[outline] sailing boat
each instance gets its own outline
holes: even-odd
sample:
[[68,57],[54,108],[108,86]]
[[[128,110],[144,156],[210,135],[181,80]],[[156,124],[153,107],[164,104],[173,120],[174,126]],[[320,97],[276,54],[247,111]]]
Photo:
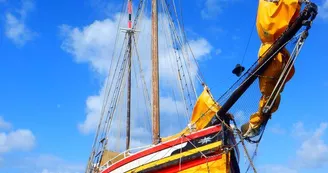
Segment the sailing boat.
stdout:
[[[273,95],[280,92],[282,84],[295,61],[307,37],[312,22],[315,18],[317,14],[317,5],[306,0],[304,8],[299,16],[263,55],[261,61],[257,62],[246,71],[230,89],[217,100],[215,100],[207,85],[203,82],[203,92],[198,96],[193,108],[190,120],[187,126],[180,132],[167,137],[161,137],[160,132],[159,74],[158,41],[158,7],[157,0],[152,0],[152,35],[151,39],[152,79],[152,145],[132,154],[130,145],[131,139],[130,131],[131,123],[131,81],[131,70],[132,44],[136,42],[134,35],[137,31],[136,24],[132,24],[132,0],[127,1],[129,19],[128,22],[128,28],[122,29],[126,34],[127,38],[126,58],[122,70],[127,72],[127,93],[126,150],[120,153],[109,150],[107,145],[114,139],[109,139],[108,133],[112,118],[120,91],[117,95],[113,94],[114,101],[109,110],[102,110],[103,114],[100,119],[96,136],[87,166],[86,173],[135,173],[139,172],[146,173],[168,173],[179,172],[179,173],[198,172],[239,173],[239,150],[238,146],[241,142],[244,146],[244,139],[250,142],[259,142],[261,138],[257,140],[242,137],[236,123],[235,118],[232,114],[228,112],[237,101],[254,82],[261,73],[267,68],[268,64],[277,53],[296,37],[296,45],[293,50],[290,60],[280,78]],[[141,0],[138,9],[144,9],[143,1]],[[118,78],[123,78],[124,72]],[[239,136],[240,142],[236,142]],[[269,101],[274,101],[274,97]],[[119,86],[114,88],[122,88]]]

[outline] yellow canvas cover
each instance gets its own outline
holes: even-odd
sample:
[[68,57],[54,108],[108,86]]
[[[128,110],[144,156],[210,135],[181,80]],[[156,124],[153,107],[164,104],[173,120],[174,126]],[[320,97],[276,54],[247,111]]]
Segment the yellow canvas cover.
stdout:
[[[272,45],[283,33],[288,27],[298,16],[301,8],[301,4],[296,0],[280,0],[277,2],[271,2],[264,0],[259,0],[257,19],[256,25],[258,34],[261,40],[262,44],[259,50],[259,60],[262,60],[262,58],[265,53]],[[276,85],[276,80],[280,75],[290,55],[287,49],[283,48],[273,59],[268,66],[268,68],[260,75],[259,80],[260,88],[262,95],[259,105],[258,111],[250,117],[250,123],[256,128],[261,125],[263,119],[262,114],[262,110],[273,90]],[[275,112],[278,108],[280,103],[280,94],[279,94],[271,110],[271,113]],[[285,83],[289,81],[295,73],[294,66],[287,77]]]
[[[220,107],[213,98],[208,88],[205,86],[203,91],[199,97],[195,105],[193,110],[191,119],[189,124],[193,127],[195,131],[203,129],[211,120]],[[179,133],[175,135],[167,137],[162,139],[163,142],[176,138],[180,137],[182,134],[186,135],[191,133],[189,132],[191,132],[189,127],[187,127]]]
[[299,2],[299,0],[280,0],[277,2],[271,2],[264,0],[259,0],[256,27],[262,43],[272,43],[285,31],[291,21],[292,23],[296,18],[300,10],[301,6]]
[[[260,58],[266,51],[281,35],[287,28],[290,23],[291,23],[298,17],[301,7],[300,3],[296,0],[280,0],[276,3],[272,2],[269,2],[265,0],[259,0],[258,10],[257,17],[256,25],[258,34],[262,43],[262,45],[259,51]],[[282,62],[280,55],[278,55],[278,61]]]

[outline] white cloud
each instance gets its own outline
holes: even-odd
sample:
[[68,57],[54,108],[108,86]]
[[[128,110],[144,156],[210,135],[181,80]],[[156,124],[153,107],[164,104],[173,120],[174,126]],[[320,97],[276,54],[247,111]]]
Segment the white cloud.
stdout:
[[[119,53],[117,50],[113,57],[113,55],[116,32],[119,24],[120,15],[118,14],[111,19],[106,19],[102,21],[96,21],[89,25],[82,28],[76,28],[66,25],[62,25],[60,28],[63,39],[62,49],[72,55],[77,63],[87,63],[98,75],[105,76],[111,65],[111,57],[117,58]],[[105,94],[104,91],[105,86],[102,87],[98,94],[87,97],[86,106],[87,115],[85,121],[78,124],[80,132],[87,134],[95,131],[100,117],[100,113],[103,99]],[[145,18],[140,26],[139,30],[141,30],[139,37],[138,51],[140,56],[148,88],[150,88],[150,83],[149,79],[151,75],[150,60],[150,19],[146,17]],[[161,79],[172,81],[177,78],[177,73],[166,63],[170,63],[174,50],[172,45],[167,46],[171,39],[162,32],[159,35],[159,40],[160,72]],[[211,52],[212,46],[203,38],[198,38],[200,39],[190,41],[190,44],[196,59],[200,60]],[[171,105],[175,105],[175,100],[177,101],[179,111],[182,103],[180,100],[167,97],[161,97],[161,106],[166,107],[171,109],[161,109],[169,114],[175,112],[176,108],[172,109]],[[191,77],[193,81],[196,77],[196,68],[191,65]],[[123,33],[121,34],[118,40],[118,49],[123,42]],[[140,99],[132,102],[134,103],[141,103]],[[140,114],[136,119],[140,121]],[[165,19],[158,23],[166,22]],[[136,98],[136,94],[131,97]]]
[[279,165],[265,165],[258,168],[260,169],[258,171],[262,173],[298,173],[298,171],[294,169],[289,168],[285,166]]
[[233,3],[241,0],[205,0],[204,8],[201,11],[201,17],[204,19],[212,19],[216,18],[224,9],[226,5],[227,6],[228,3]]
[[202,38],[201,39],[195,40],[191,40],[189,43],[194,55],[197,59],[203,58],[205,56],[203,55],[208,55],[211,51],[212,50],[212,46],[210,44],[206,39]]
[[304,124],[302,122],[298,122],[293,125],[292,134],[295,137],[301,139],[305,139],[310,135],[309,132],[306,131],[304,127]]
[[203,10],[201,11],[201,15],[203,19],[208,19],[215,18],[222,10],[221,6],[220,5],[221,0],[206,0],[205,2],[205,6]]
[[270,126],[268,130],[272,132],[274,134],[281,135],[286,134],[286,130],[279,125],[280,124],[276,124],[272,126]]
[[322,138],[328,126],[328,123],[321,123],[319,127],[313,132],[307,132],[305,133],[310,135],[303,136],[305,137],[300,147],[297,151],[297,162],[299,166],[306,168],[319,168],[328,163],[328,145]]
[[8,133],[3,133],[5,132],[0,133],[0,153],[9,152],[14,150],[23,151],[27,151],[32,149],[35,145],[35,137],[31,131],[26,129],[17,129],[19,130],[12,131]]
[[0,116],[0,129],[11,130],[8,132],[0,132],[0,154],[3,153],[14,151],[28,151],[32,149],[35,145],[36,140],[34,135],[30,130],[26,129],[22,129],[12,130],[12,127],[11,123],[5,121],[3,117]]
[[12,126],[11,123],[5,121],[1,115],[0,117],[0,130],[3,129],[8,130],[9,128],[10,130]]
[[81,133],[82,132],[83,134],[87,134],[93,131],[95,131],[100,118],[101,108],[102,103],[101,96],[89,96],[87,99],[86,103],[87,115],[86,119],[83,123],[79,123],[78,127]]
[[302,170],[307,169],[312,170],[323,167],[328,165],[328,146],[327,141],[324,140],[323,137],[325,134],[328,124],[327,122],[320,123],[319,127],[313,130],[308,130],[304,128],[304,124],[302,122],[298,122],[293,125],[293,130],[291,134],[296,140],[297,143],[299,143],[299,147],[295,149],[295,156],[291,157],[294,159],[289,160],[289,164],[270,164],[264,165],[259,167],[259,172],[268,173],[273,173],[277,172],[286,173],[295,173],[302,172]]
[[318,12],[320,17],[321,17],[325,20],[327,20],[328,18],[328,0],[325,0],[321,6],[319,6],[319,11]]
[[16,44],[20,46],[24,45],[27,42],[33,39],[36,35],[36,33],[30,30],[26,25],[26,20],[28,13],[29,13],[34,10],[34,1],[32,0],[22,0],[21,2],[22,6],[18,9],[15,10],[16,13],[12,12],[7,12],[6,14],[5,27],[5,32],[6,36],[10,39]]
[[[108,19],[101,21],[96,21],[90,25],[85,27],[82,29],[77,28],[73,28],[67,25],[63,25],[60,27],[62,35],[64,39],[62,46],[62,49],[72,54],[77,63],[87,63],[97,72],[101,74],[106,74],[110,66],[110,61],[112,54],[111,54],[114,50],[115,34],[117,30],[117,26],[119,23],[120,15],[115,15],[114,20]],[[121,36],[122,38],[123,32]]]
[[16,163],[16,167],[21,169],[27,172],[48,173],[80,173],[84,172],[85,166],[84,164],[78,163],[69,162],[58,157],[53,155],[43,154],[40,155],[31,157],[26,157],[22,159],[24,160],[17,160]]
[[161,97],[160,100],[161,109],[164,110],[165,110],[165,112],[171,115],[177,115],[179,113],[181,115],[183,115],[185,112],[185,107],[183,102],[181,101],[177,101],[175,100],[171,97]]
[[220,48],[216,49],[215,53],[216,55],[220,55],[222,53],[222,49],[218,49]]

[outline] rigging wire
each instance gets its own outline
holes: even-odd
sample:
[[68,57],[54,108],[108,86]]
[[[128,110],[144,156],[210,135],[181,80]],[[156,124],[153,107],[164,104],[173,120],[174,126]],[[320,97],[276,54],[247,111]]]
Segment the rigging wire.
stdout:
[[[121,49],[120,54],[117,59],[117,63],[115,68],[114,73],[112,76],[112,80],[110,80],[110,73],[115,60],[115,50],[114,48],[113,54],[113,55],[109,71],[108,76],[107,83],[105,89],[105,97],[104,99],[102,108],[101,113],[101,118],[100,123],[99,125],[103,124],[102,123],[103,116],[105,115],[106,105],[108,104],[108,100],[110,96],[112,90],[113,82],[110,85],[109,82],[112,81],[113,81],[116,76],[116,73],[118,68],[119,60],[122,54],[123,50],[123,49],[125,46],[125,44],[124,44],[127,38],[127,36],[125,36]],[[115,45],[116,45],[118,40],[119,30],[119,26],[121,25],[118,25],[118,32],[117,30]],[[122,14],[120,15],[119,24],[120,24],[123,17]],[[108,121],[108,116],[105,120],[105,125]],[[114,93],[112,94],[115,94],[115,90]],[[104,137],[103,135],[102,140]],[[106,126],[102,127],[105,128],[105,127]],[[124,8],[124,3],[123,6]],[[116,46],[113,47],[115,48]],[[98,131],[97,134],[98,136]],[[107,91],[107,95],[106,93]]]
[[[90,162],[95,158],[92,157],[94,157],[96,153],[95,148],[97,144],[97,141],[103,118],[104,114],[105,106],[107,103],[107,99],[109,99],[105,96],[103,103],[104,103],[102,107],[101,114],[99,122],[96,133],[92,147],[92,149],[91,153],[89,157],[89,159],[86,170],[87,172],[90,168],[91,164]],[[115,49],[117,45],[119,36],[119,27],[122,20],[122,13],[120,14],[119,24],[117,28],[115,41],[114,44],[114,50],[112,55],[112,59],[114,59],[115,55]],[[111,67],[113,63],[111,63],[109,71],[108,78],[106,83],[105,92],[107,91],[107,88],[109,80],[110,73]],[[122,4],[122,10],[121,10],[123,13],[125,5],[125,3]],[[125,2],[124,0],[123,2]],[[98,145],[100,145],[99,143]]]
[[180,7],[180,11],[182,27],[182,31],[184,39],[191,53],[193,59],[195,63],[197,69],[195,70],[197,71],[196,76],[199,81],[202,85],[206,85],[205,79],[203,75],[201,70],[200,69],[198,61],[197,61],[193,52],[190,45],[188,40],[186,34],[184,26],[183,13],[181,0],[179,0]]
[[[108,103],[108,99],[110,94],[112,90],[112,85],[114,82],[113,81],[109,87],[108,85],[111,72],[109,71],[107,82],[105,90],[105,97],[103,102],[104,104],[102,110],[101,116],[96,135],[93,146],[93,149],[89,158],[89,161],[87,169],[88,171],[90,165],[91,159],[93,160],[96,153],[95,153],[96,148],[99,152],[100,143],[98,143],[98,147],[96,147],[97,139],[100,132],[100,128],[103,124],[102,121],[107,103]],[[110,127],[113,118],[112,116],[115,111],[115,107],[112,114],[108,109],[109,116],[106,117],[105,123],[103,126],[102,136],[104,137],[100,139],[105,139],[107,133]],[[113,56],[111,66],[109,70],[112,70],[113,61],[115,56],[115,50],[117,45],[119,34],[118,35],[120,25],[123,17],[123,13],[121,13],[119,21],[119,24],[117,28],[117,32],[115,41],[114,48]],[[121,87],[116,87],[113,93],[114,96],[109,108],[110,109],[114,107],[112,106],[115,106],[115,102],[117,102],[117,96],[115,97],[116,92],[117,94],[117,89]],[[143,8],[144,6],[142,2],[144,1],[142,0],[141,0],[139,6],[137,14],[137,16],[139,16],[141,7]],[[119,61],[119,57],[117,63],[116,67],[112,76],[112,80],[114,80],[115,74],[116,74]],[[123,1],[122,10],[122,12],[126,11],[126,1]],[[122,50],[125,44],[124,43],[126,40],[127,36],[126,35],[122,45]],[[134,26],[136,26],[138,19],[136,16]],[[107,141],[106,144],[102,146],[103,150],[104,150],[107,144]],[[117,84],[119,84],[119,78]],[[122,67],[121,65],[121,69],[122,71]],[[107,95],[106,91],[108,91]],[[110,89],[107,88],[110,87]],[[109,123],[107,122],[110,121]],[[122,55],[122,51],[121,52]]]
[[148,121],[151,128],[151,121],[150,123],[151,115],[151,105],[152,105],[151,101],[150,96],[145,78],[145,75],[143,71],[142,66],[141,60],[137,47],[136,43],[136,39],[133,35],[133,42],[135,47],[134,51],[135,50],[137,56],[137,60],[139,68],[139,74],[140,74],[144,90],[143,88],[143,92],[145,101],[145,104],[147,108],[149,117]]
[[[175,55],[172,57],[175,57],[177,74],[177,79],[178,79],[181,92],[182,96],[183,97],[186,111],[186,117],[188,117],[187,121],[186,119],[187,123],[189,118],[190,120],[191,113],[189,109],[190,105],[192,105],[192,101],[190,95],[189,89],[187,88],[188,86],[187,81],[183,72],[184,72],[182,68],[183,68],[183,65],[181,63],[181,58],[178,53],[175,47],[177,47],[176,38],[176,37],[172,36],[175,34],[170,32],[169,37],[166,36],[167,39],[170,39],[172,46],[173,51],[171,52]],[[170,24],[168,25],[171,29],[172,24],[172,20],[170,20],[170,14],[167,13],[167,8],[164,7],[167,7],[163,4],[164,2],[164,0],[162,0],[162,6],[164,14],[166,11],[167,19],[166,21]],[[187,97],[188,95],[189,103],[187,103],[187,102]],[[185,92],[187,92],[187,96],[186,97]],[[165,34],[167,34],[166,31]],[[180,62],[180,64],[178,63]],[[183,82],[185,81],[185,83]],[[173,65],[173,62],[172,63]],[[183,80],[184,78],[184,81]]]
[[[146,109],[146,116],[152,117],[150,115],[150,105],[151,104],[147,105],[147,100],[145,95],[145,91],[147,93],[148,91],[146,87],[141,86],[140,88],[143,89],[144,98]],[[137,87],[137,89],[139,89],[139,85],[136,66],[134,62],[133,64],[133,69],[135,73],[134,72],[135,76],[135,80]],[[151,131],[151,125],[150,118],[146,118],[148,123],[148,130]],[[136,104],[137,106],[137,110],[140,111],[139,107],[139,103],[137,100]],[[144,122],[144,125],[147,129],[147,125],[146,121],[142,121]],[[139,96],[139,92],[135,92],[137,93],[137,98],[141,98]],[[143,82],[146,82],[144,81],[146,80],[142,79]],[[140,115],[143,115],[143,113],[140,113]],[[140,72],[138,73],[144,73],[142,72],[138,71]],[[142,66],[138,67],[141,68],[141,67]],[[148,101],[150,101],[149,99]]]
[[[170,29],[171,27],[172,34],[171,34],[173,42],[174,51],[176,54],[178,69],[179,74],[181,72],[180,76],[182,76],[185,82],[184,85],[185,90],[186,88],[188,99],[189,97],[189,105],[191,108],[192,109],[193,102],[192,101],[187,80],[186,78],[185,71],[182,59],[181,60],[181,56],[178,55],[177,49],[179,49],[179,47],[183,47],[183,46],[174,26],[174,23],[172,18],[170,14],[166,2],[165,4],[165,0],[162,0],[162,4],[164,12],[166,12],[168,18]],[[186,70],[188,71],[189,69],[187,68]],[[197,98],[197,97],[195,94],[195,98]],[[180,61],[180,65],[179,63]],[[165,7],[167,8],[164,8]]]
[[183,128],[181,124],[181,122],[179,116],[180,118],[179,114],[180,116],[179,112],[176,98],[174,90],[172,88],[173,98],[175,102],[175,104],[177,115],[178,121],[180,129],[182,129]]
[[[122,139],[121,137],[123,133],[122,126],[124,125],[122,125],[123,123],[122,116],[118,116],[118,122],[115,123],[118,124],[117,138],[115,139],[119,139],[119,140],[116,140],[116,151],[120,151],[119,147],[122,145],[118,144],[121,142],[120,139]],[[118,102],[118,103],[122,103],[123,104],[118,104],[121,105],[120,108],[120,114],[123,115],[123,109],[125,105],[123,103],[124,102],[123,97],[124,94],[123,93],[122,95],[123,91],[120,95]],[[127,84],[126,80],[123,80],[122,88],[125,88],[126,86],[126,82]]]
[[244,62],[244,60],[246,56],[249,46],[251,39],[253,35],[253,33],[255,29],[254,29],[256,25],[256,14],[255,16],[252,27],[251,26],[251,31],[249,36],[248,39],[245,49],[244,54],[243,53],[241,64],[245,63]]
[[[267,104],[271,102],[272,103],[270,106],[269,110],[270,110],[273,103],[275,102],[277,95],[279,95],[282,88],[288,75],[294,64],[298,56],[298,54],[302,47],[307,36],[307,29],[299,34],[300,35],[292,52],[290,58],[286,64],[281,74],[277,83],[274,88],[270,97],[268,100]],[[256,147],[252,157],[252,161],[253,161],[257,153],[258,147],[261,140],[265,131],[265,126],[266,128],[267,120],[264,124],[264,129],[263,129],[259,139],[257,141],[249,140],[249,142],[254,143],[256,143]],[[248,166],[248,168],[246,171],[246,173],[248,172],[250,166]],[[282,83],[281,81],[282,79]]]
[[[183,32],[185,31],[183,30],[182,30],[180,22],[176,8],[175,2],[176,1],[172,0],[173,8],[175,10],[173,10],[176,17],[177,25],[178,23],[178,28],[182,42],[182,54],[184,51],[186,55],[184,56],[185,58],[185,64],[186,68],[189,67],[191,69],[193,69],[193,67],[191,67],[191,64],[188,52],[186,45],[187,41],[184,36]],[[198,94],[197,94],[195,85],[193,84],[195,83],[193,79],[192,80],[190,72],[191,71],[187,70],[188,76],[189,74],[189,79],[193,89],[195,96],[196,99]],[[196,69],[196,78],[197,76],[197,70],[199,69]],[[165,1],[167,5],[167,1],[165,0]],[[186,61],[187,59],[187,63],[186,65]],[[168,4],[167,6],[169,6]],[[187,65],[188,63],[188,67]]]
[[[176,74],[177,79],[176,81],[178,86],[180,90],[181,98],[183,98],[183,101],[185,109],[184,108],[185,113],[184,114],[185,122],[188,122],[189,120],[188,121],[187,117],[190,118],[189,109],[188,109],[186,97],[184,95],[183,85],[181,79],[180,75],[178,71],[178,66],[173,65],[173,59],[172,57],[176,56],[171,54],[175,53],[174,52],[170,50],[169,45],[168,47],[169,43],[168,39],[170,39],[171,45],[172,43],[172,37],[169,37],[166,29],[164,29],[164,37],[167,44],[165,44],[168,51],[169,63],[170,63],[172,68],[174,68],[173,72],[174,71],[175,71],[177,75]],[[161,20],[163,23],[162,25],[164,26],[168,26],[164,24],[164,21],[165,20]],[[174,45],[172,45],[171,50],[173,46]]]
[[[167,49],[162,51],[166,53],[166,54],[163,59],[165,59],[167,64],[171,64],[171,67],[169,68],[173,68],[172,70],[170,69],[169,70],[178,72],[176,66],[174,66],[172,60],[174,56],[174,55],[172,56],[173,51],[172,53],[173,45],[172,38],[168,36],[168,27],[162,27],[164,35],[165,47]],[[180,119],[180,115],[178,109],[177,99],[175,95],[174,89],[172,87],[171,91],[173,96],[173,99],[175,103],[177,116],[177,121],[178,119],[180,130],[182,127]],[[190,115],[188,111],[188,108],[186,102],[184,102],[184,106],[186,107],[184,118],[185,123],[188,123],[189,119],[187,119],[188,115]],[[167,21],[168,23],[167,17],[163,17],[162,21],[161,19],[160,21],[162,26],[168,26]],[[179,75],[177,72],[177,78],[176,83],[177,81],[177,88],[179,85]],[[169,80],[173,81],[174,80],[170,78],[167,82],[167,84]],[[162,9],[164,12],[164,7],[162,4]],[[184,97],[183,93],[182,92],[181,97]],[[183,92],[183,89],[182,91],[180,86],[180,91]],[[166,67],[168,67],[167,65]],[[175,82],[171,82],[173,83]]]
[[[110,127],[113,119],[113,115],[115,112],[115,106],[117,103],[117,94],[118,96],[120,92],[116,90],[120,90],[121,87],[117,86],[123,81],[120,82],[120,75],[123,79],[124,74],[123,72],[123,76],[119,74],[121,74],[123,67],[125,63],[123,62],[125,61],[124,59],[121,65],[121,69],[118,76],[119,76],[117,81],[116,86],[113,92],[113,96],[114,96],[111,102],[108,112],[109,116],[105,119],[105,124],[103,125],[102,138],[100,139],[106,139],[107,134]],[[114,82],[112,82],[110,86],[109,85],[110,89],[108,90],[108,86],[107,84],[106,87],[105,93],[107,90],[108,92],[106,97],[105,98],[104,105],[107,105],[108,99],[109,96],[112,90],[112,87]],[[95,144],[97,142],[99,131],[102,124],[102,117],[104,116],[105,106],[103,106],[101,118],[101,120],[99,123],[99,128],[98,128],[95,140]],[[119,61],[118,59],[116,67],[112,76],[113,81],[116,76],[117,69],[119,62]],[[93,159],[95,152],[95,146],[93,146],[93,151],[90,157],[90,159]],[[100,151],[104,151],[108,143],[106,140],[105,145],[103,144],[102,150]],[[122,13],[119,21],[118,30],[122,19]],[[100,144],[99,142],[97,149],[99,151]],[[108,78],[107,83],[108,84],[110,75],[108,75]],[[123,6],[123,8],[125,7],[126,3],[126,1],[123,2],[125,2]],[[123,48],[125,44],[123,42],[122,47]],[[127,36],[126,34],[124,41],[125,39],[126,41]],[[117,32],[117,37],[118,37],[119,34]],[[125,56],[126,58],[126,53],[128,52],[125,52]],[[114,63],[111,63],[111,67],[112,65]],[[113,108],[114,108],[112,111],[110,110]],[[121,56],[122,55],[118,56],[121,57]],[[117,38],[115,39],[118,40]]]

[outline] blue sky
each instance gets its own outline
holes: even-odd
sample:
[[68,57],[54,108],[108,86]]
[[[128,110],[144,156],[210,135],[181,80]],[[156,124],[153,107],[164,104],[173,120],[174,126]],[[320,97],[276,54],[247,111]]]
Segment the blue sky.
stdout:
[[[122,1],[88,0],[81,1],[77,0],[65,1],[18,0],[14,1],[0,0],[0,116],[0,172],[9,173],[68,173],[83,172],[93,141],[95,125],[94,121],[99,113],[100,101],[103,85],[103,78],[109,62],[107,51],[112,51],[112,39],[117,23],[116,16],[121,7]],[[328,38],[328,0],[316,0],[320,8],[319,14],[296,64],[296,74],[286,87],[283,94],[280,108],[271,120],[264,138],[260,146],[259,153],[255,163],[262,172],[269,173],[274,172],[291,173],[324,172],[328,167],[328,138],[326,129],[328,125],[327,111],[325,109],[328,105],[328,75],[326,71],[328,49],[325,42]],[[203,0],[199,1],[183,1],[184,21],[187,33],[199,60],[201,70],[214,96],[218,97],[237,77],[231,77],[231,71],[235,64],[241,62],[252,28],[256,14],[257,2],[238,0],[231,1],[221,0]],[[254,30],[244,61],[246,68],[255,61],[260,42]],[[163,106],[170,106],[171,98],[163,96]],[[163,70],[166,78],[170,78],[170,74]],[[170,129],[164,129],[164,134],[170,134]],[[245,164],[241,161],[241,168],[245,169]],[[163,112],[169,114],[173,112]]]

